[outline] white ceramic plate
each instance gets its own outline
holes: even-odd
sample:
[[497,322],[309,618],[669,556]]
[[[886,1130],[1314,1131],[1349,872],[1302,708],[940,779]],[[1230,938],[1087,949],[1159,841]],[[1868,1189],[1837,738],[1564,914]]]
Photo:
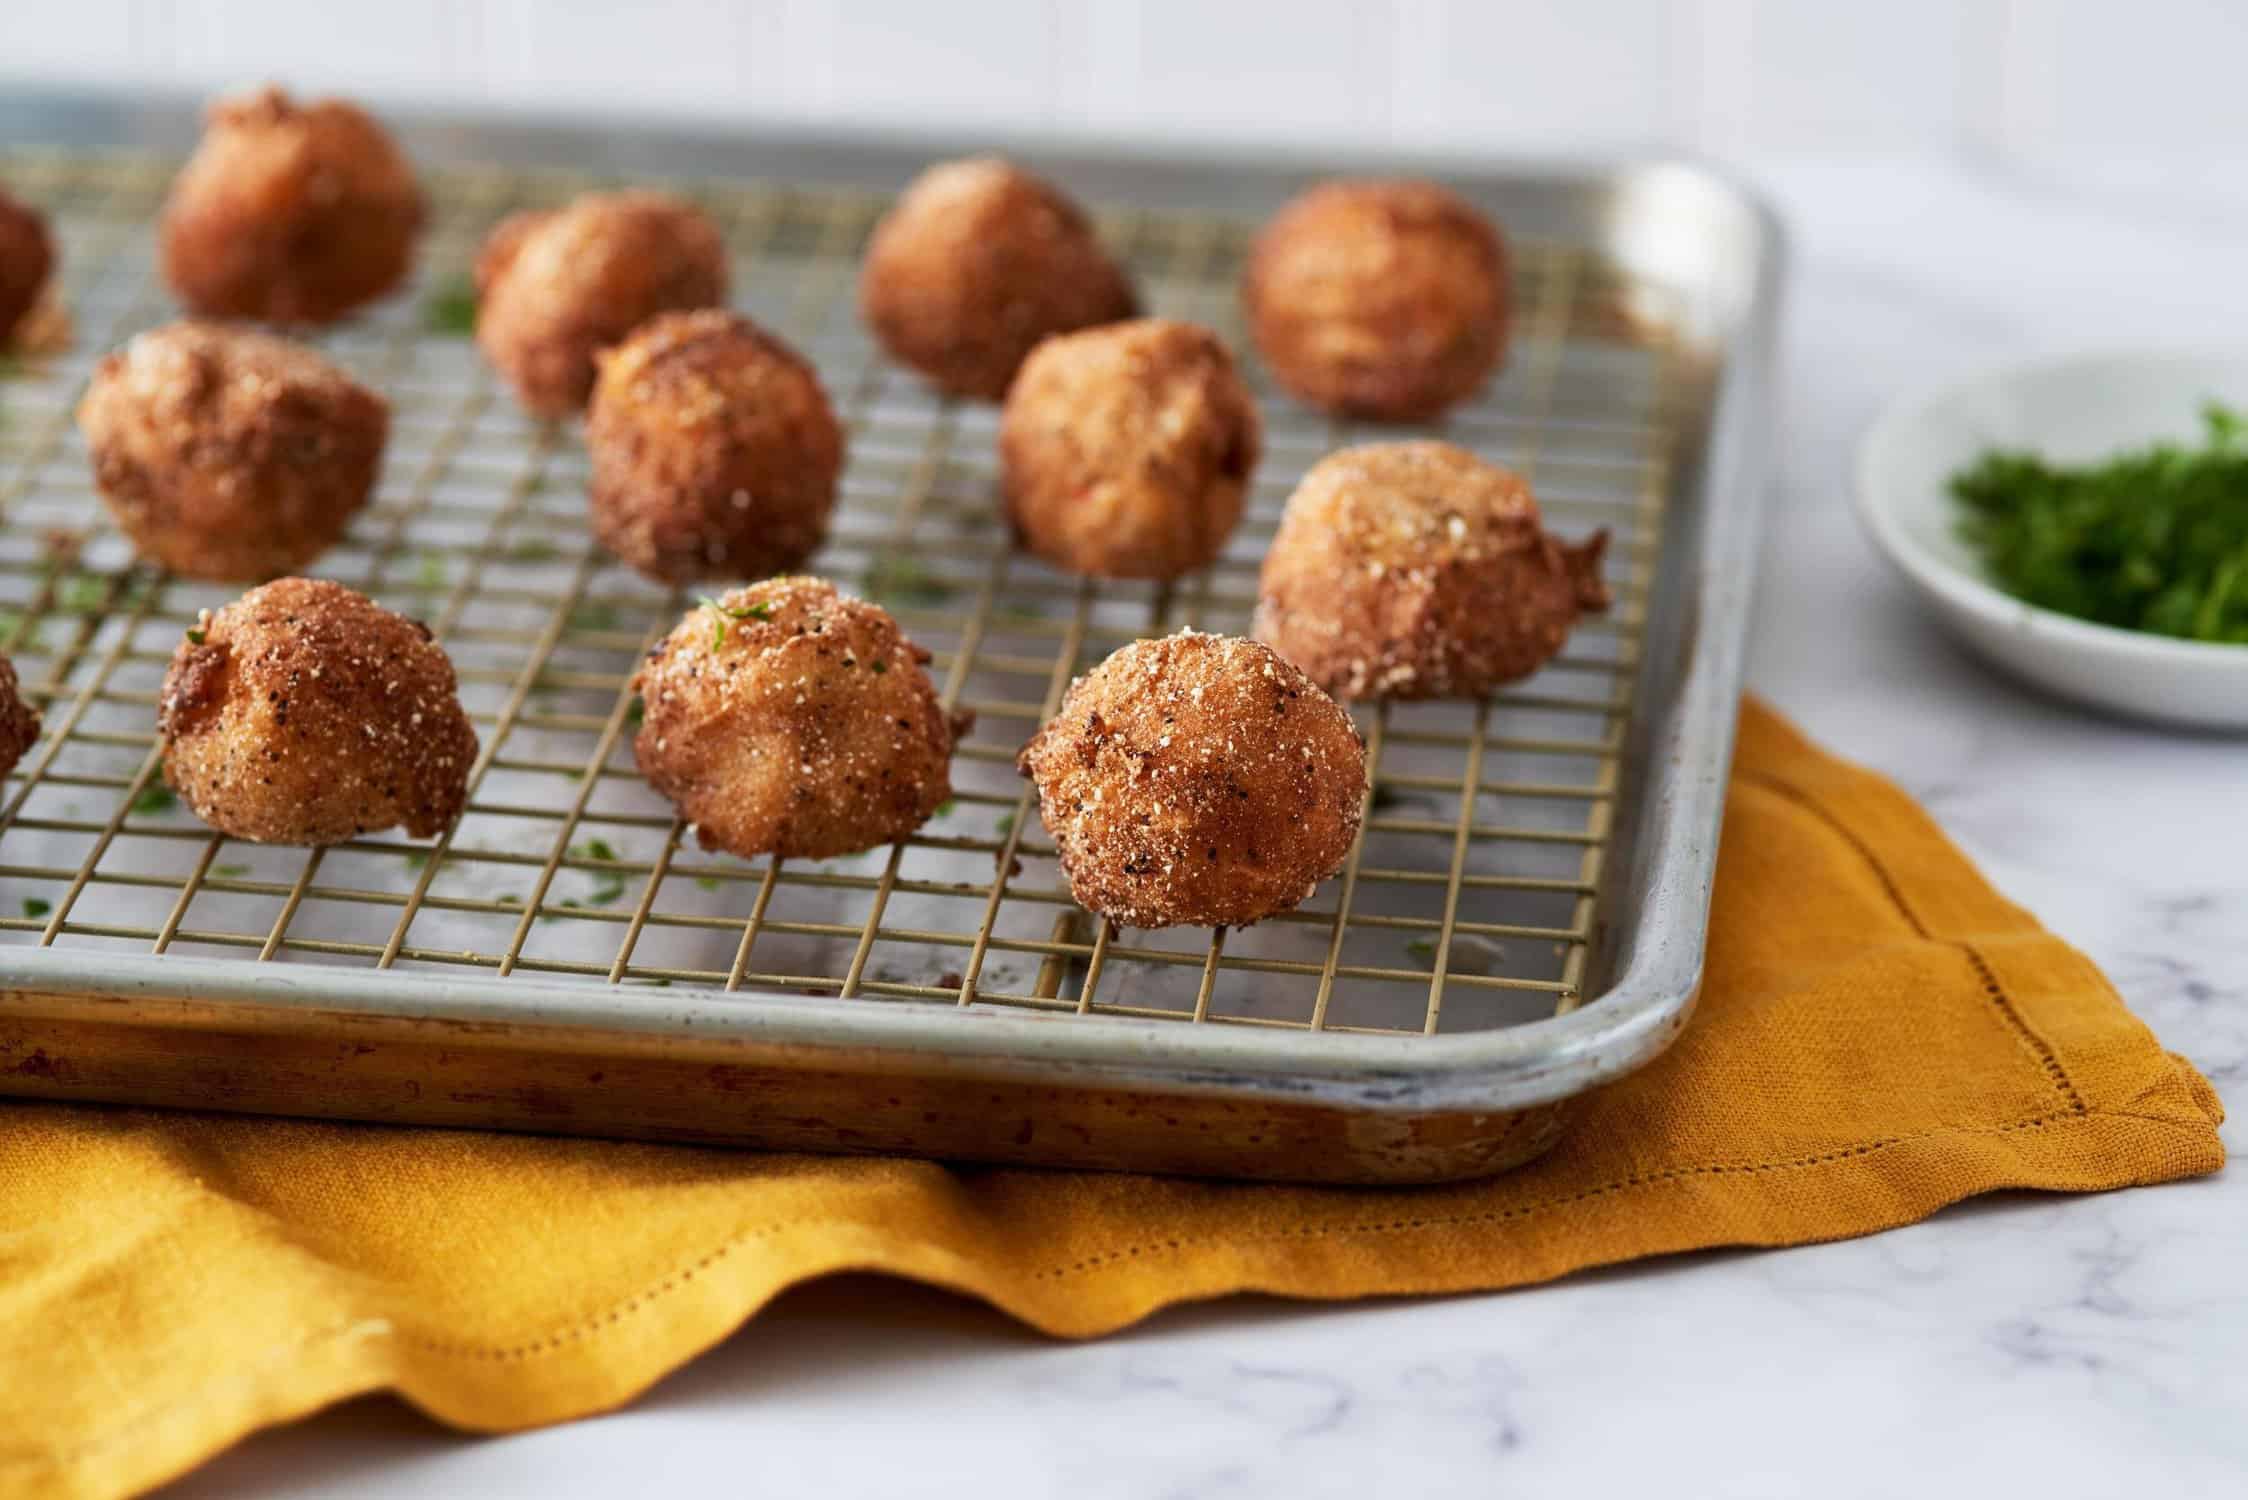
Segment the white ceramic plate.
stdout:
[[2162,438],[2199,442],[2202,404],[2211,399],[2248,409],[2248,352],[2115,354],[2066,357],[2009,368],[1896,404],[1877,421],[1859,448],[1856,477],[1858,516],[1873,540],[1953,633],[1982,657],[2054,694],[2130,716],[2202,728],[2248,730],[2248,646],[2187,641],[2089,623],[2022,603],[1986,581],[1978,560],[1954,532],[1959,510],[1948,489],[1948,477],[1992,447],[2031,449],[2059,462],[2083,462]]

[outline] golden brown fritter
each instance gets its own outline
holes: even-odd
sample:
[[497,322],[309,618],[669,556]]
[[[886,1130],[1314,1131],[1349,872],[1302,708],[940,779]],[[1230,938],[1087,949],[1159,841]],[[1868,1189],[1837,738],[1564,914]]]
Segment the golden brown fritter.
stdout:
[[159,699],[164,777],[203,821],[229,836],[265,843],[327,845],[403,824],[413,837],[433,837],[460,814],[479,743],[458,699],[454,668],[426,627],[330,581],[284,578],[253,589],[215,613],[206,611],[177,647]]
[[21,697],[17,672],[11,660],[0,655],[0,776],[12,771],[21,758],[38,740],[42,731],[42,716]]
[[723,241],[715,224],[694,204],[663,193],[634,191],[583,195],[561,209],[513,215],[493,228],[478,259],[476,340],[489,361],[514,387],[524,408],[544,418],[561,418],[583,408],[596,379],[595,356],[659,313],[721,305],[727,297],[729,270]]
[[1259,642],[1190,632],[1129,644],[1073,683],[1060,710],[1023,749],[1017,766],[1037,786],[1043,816],[1076,901],[1096,913],[1133,927],[1246,925],[1297,906],[1342,865],[1357,832],[1368,787],[1363,742],[1346,713],[1289,663]]
[[1061,569],[1098,576],[1171,579],[1214,561],[1240,519],[1261,444],[1260,415],[1223,344],[1205,327],[1149,318],[1052,338],[1034,350],[1007,396],[1000,433],[1004,493],[1012,528],[1023,546]]
[[337,541],[373,489],[388,431],[388,403],[304,346],[237,327],[186,321],[145,333],[99,362],[78,411],[99,492],[138,553],[182,574],[216,580],[257,580],[304,568]]
[[1465,201],[1434,183],[1401,180],[1327,182],[1294,199],[1265,227],[1252,249],[1242,290],[1252,336],[1276,380],[1308,404],[1340,414],[1398,421],[1430,418],[1477,390],[1499,362],[1505,346],[1509,312],[1508,262],[1503,241],[1494,225]]
[[1581,611],[1605,609],[1609,596],[1600,576],[1606,531],[1573,548],[1546,533],[1526,482],[1464,449],[1442,442],[1407,442],[1346,448],[1315,464],[1291,497],[1263,568],[1255,633],[1340,698],[1482,698],[1495,687],[1532,674],[1562,648]]
[[330,323],[392,291],[406,278],[425,213],[411,165],[382,126],[356,105],[332,98],[298,104],[279,88],[268,87],[228,96],[210,107],[202,140],[172,186],[159,227],[164,278],[188,309],[200,315],[310,324]]
[[19,322],[34,307],[55,266],[54,245],[42,215],[0,190],[0,347],[5,347],[12,338]]
[[861,315],[887,350],[946,392],[996,401],[1003,397],[1023,360],[1042,338],[1134,316],[1139,303],[1127,275],[1101,246],[1084,212],[1056,187],[1001,159],[987,157],[941,163],[923,172],[877,225],[867,249],[859,285]]
[[949,762],[956,734],[923,667],[929,656],[905,637],[889,614],[874,604],[841,595],[823,578],[782,577],[741,588],[691,611],[650,653],[633,682],[645,715],[633,749],[643,776],[695,824],[702,846],[741,855],[820,859],[874,847],[908,836],[950,796]]
[[592,524],[601,544],[635,569],[657,581],[685,582],[704,577],[759,578],[799,566],[824,540],[843,458],[843,435],[813,367],[786,344],[729,310],[706,309],[657,315],[603,356],[587,422]]

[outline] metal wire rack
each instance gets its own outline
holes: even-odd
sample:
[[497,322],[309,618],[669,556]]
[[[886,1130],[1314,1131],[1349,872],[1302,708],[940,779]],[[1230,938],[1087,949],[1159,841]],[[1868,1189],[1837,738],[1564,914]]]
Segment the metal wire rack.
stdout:
[[[202,826],[163,789],[154,734],[156,691],[183,628],[234,593],[138,566],[96,501],[71,409],[99,353],[173,313],[153,269],[151,224],[175,163],[143,156],[0,152],[0,180],[52,216],[78,342],[69,354],[15,360],[0,383],[0,640],[48,725],[0,796],[0,944],[235,957],[238,961],[561,976],[618,986],[687,986],[1350,1032],[1459,1032],[1515,1024],[1572,1007],[1601,982],[1602,885],[1651,582],[1686,402],[1667,292],[1566,243],[1517,242],[1517,337],[1503,378],[1435,431],[1526,472],[1559,530],[1611,529],[1612,612],[1585,621],[1549,669],[1482,704],[1401,705],[1361,712],[1374,778],[1365,831],[1342,873],[1301,909],[1244,931],[1131,933],[1097,921],[1072,904],[1012,758],[1076,674],[1128,640],[1185,626],[1241,633],[1280,506],[1305,468],[1334,447],[1376,436],[1294,406],[1247,360],[1269,427],[1247,519],[1217,566],[1175,585],[1086,583],[1011,553],[994,501],[996,411],[943,401],[878,357],[849,308],[858,251],[884,200],[861,192],[761,182],[661,183],[703,203],[729,232],[738,305],[814,358],[851,434],[835,534],[811,566],[888,605],[926,647],[944,700],[978,717],[954,764],[955,798],[914,837],[869,854],[811,864],[704,855],[631,764],[632,666],[690,602],[638,579],[596,546],[583,519],[584,458],[573,431],[524,418],[447,315],[482,232],[502,214],[608,184],[575,173],[471,168],[427,173],[434,215],[415,288],[318,342],[393,401],[393,434],[379,494],[317,571],[428,620],[453,657],[482,745],[463,819],[432,845],[384,835],[313,851],[237,843]],[[1233,301],[1250,224],[1099,210],[1095,214],[1157,311],[1210,323],[1245,353]]]

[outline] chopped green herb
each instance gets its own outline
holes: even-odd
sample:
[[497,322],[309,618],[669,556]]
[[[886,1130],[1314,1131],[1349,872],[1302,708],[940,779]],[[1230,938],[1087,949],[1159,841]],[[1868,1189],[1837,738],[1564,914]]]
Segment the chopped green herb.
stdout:
[[1411,957],[1432,963],[1436,955],[1437,945],[1435,939],[1427,937],[1415,937],[1405,942],[1405,950]]
[[418,871],[428,864],[431,856],[427,850],[415,849],[408,852],[405,857],[405,863],[408,870]]
[[151,816],[169,811],[176,805],[177,797],[166,785],[152,784],[144,789],[132,802],[130,810],[135,814]]
[[[622,872],[600,871],[593,873],[595,884],[588,897],[594,905],[607,905],[613,903],[625,893],[627,882]],[[616,849],[604,839],[595,838],[570,846],[567,851],[571,858],[616,862],[621,858]],[[576,905],[575,901],[564,901],[565,906]]]
[[949,815],[956,808],[956,798],[946,798],[934,811],[932,817],[941,818]]
[[1000,836],[1004,836],[1011,832],[1015,822],[1015,814],[1011,811],[999,815],[995,823],[995,829]]
[[496,904],[507,906],[521,906],[523,897],[517,893],[509,892],[496,895],[492,898]]
[[644,700],[636,695],[629,704],[626,713],[627,721],[635,725],[643,724],[645,716],[645,707]]
[[699,603],[714,614],[712,650],[723,649],[727,635],[727,621],[749,619],[763,620],[770,617],[772,607],[763,601],[736,608],[704,595]]
[[468,337],[474,332],[477,304],[474,285],[467,276],[457,274],[448,278],[430,293],[424,305],[424,325],[428,332],[453,337]]
[[424,552],[419,558],[416,577],[417,586],[424,592],[433,592],[442,588],[447,581],[447,571],[445,561],[436,554]]
[[220,878],[234,879],[246,876],[250,870],[250,866],[242,863],[229,863],[212,866],[210,873]]
[[25,917],[34,919],[46,916],[52,911],[51,904],[42,898],[27,897],[22,900],[22,909]]
[[65,580],[57,596],[59,609],[79,614],[98,614],[105,608],[109,597],[109,582],[99,576],[80,574]]
[[0,642],[8,642],[7,649],[15,653],[28,654],[41,654],[47,650],[43,637],[42,623],[34,622],[19,641],[12,639],[18,631],[24,629],[26,617],[14,611],[0,611]]
[[514,545],[509,554],[510,559],[517,562],[538,562],[552,559],[556,554],[555,546],[547,539],[534,537],[521,540]]
[[206,633],[203,629],[191,627],[185,631],[185,638],[190,644],[200,645],[205,643]]
[[888,669],[887,659],[877,658],[871,664],[871,671],[877,675],[885,675]]
[[914,557],[888,554],[871,565],[863,577],[862,586],[868,596],[881,603],[932,606],[949,600],[955,592],[951,586],[933,575]]
[[695,884],[702,890],[714,892],[722,888],[723,882],[715,876],[703,875],[695,878]]
[[2163,442],[2080,466],[2056,465],[2025,451],[1989,451],[1950,479],[1951,492],[1964,508],[1958,529],[1999,587],[2030,604],[2110,626],[2202,641],[2248,643],[2248,423],[2239,412],[2211,403],[2202,412],[2206,435],[2201,446]]

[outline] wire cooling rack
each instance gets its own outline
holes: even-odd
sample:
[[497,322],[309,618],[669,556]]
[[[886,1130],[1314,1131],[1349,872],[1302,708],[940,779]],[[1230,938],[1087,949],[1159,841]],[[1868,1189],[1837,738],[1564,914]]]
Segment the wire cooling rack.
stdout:
[[52,216],[78,342],[68,355],[14,360],[0,380],[0,639],[47,724],[0,796],[0,943],[390,970],[538,974],[620,986],[686,986],[1352,1032],[1487,1030],[1568,1010],[1601,982],[1602,885],[1651,582],[1687,399],[1668,293],[1566,243],[1516,242],[1516,334],[1507,370],[1480,399],[1431,430],[1527,473],[1553,526],[1571,536],[1606,525],[1614,609],[1584,621],[1552,666],[1486,702],[1361,709],[1374,781],[1364,830],[1343,871],[1302,908],[1243,931],[1121,931],[1073,905],[1013,757],[1078,673],[1130,639],[1180,628],[1246,632],[1260,560],[1293,484],[1326,451],[1399,432],[1328,421],[1274,391],[1241,338],[1234,285],[1253,224],[1093,209],[1156,311],[1210,323],[1242,354],[1268,426],[1247,519],[1216,566],[1173,585],[1082,582],[1010,551],[995,499],[995,409],[940,400],[875,352],[850,307],[857,256],[884,200],[857,192],[770,183],[654,182],[701,202],[728,231],[738,306],[813,357],[851,435],[835,533],[810,567],[886,604],[925,647],[944,700],[977,716],[954,761],[955,796],[914,838],[857,856],[816,862],[743,861],[702,852],[632,766],[632,668],[691,601],[641,580],[598,549],[584,520],[585,459],[574,430],[529,421],[484,369],[461,324],[467,269],[483,231],[503,214],[612,184],[579,174],[460,168],[425,175],[434,213],[415,287],[318,343],[392,400],[393,432],[378,496],[314,570],[429,621],[452,656],[482,745],[463,818],[433,844],[381,835],[314,851],[240,843],[205,828],[163,789],[154,730],[157,689],[183,628],[236,593],[137,566],[96,500],[71,410],[99,353],[175,313],[153,268],[152,224],[175,163],[148,157],[0,152],[0,182]]

